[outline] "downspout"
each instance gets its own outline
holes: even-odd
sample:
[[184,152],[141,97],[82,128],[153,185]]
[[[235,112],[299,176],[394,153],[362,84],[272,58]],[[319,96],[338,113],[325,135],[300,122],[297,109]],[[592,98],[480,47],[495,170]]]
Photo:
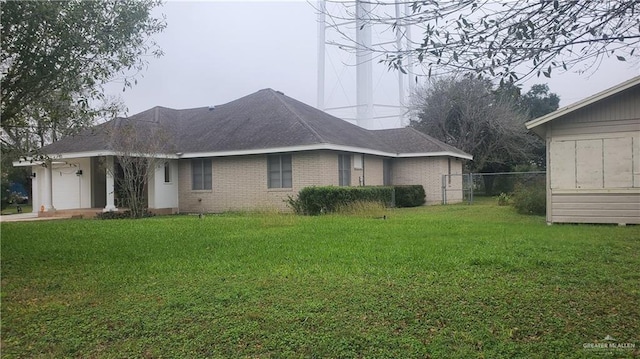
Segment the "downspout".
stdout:
[[363,153],[361,154],[362,168],[362,186],[365,186],[365,154]]

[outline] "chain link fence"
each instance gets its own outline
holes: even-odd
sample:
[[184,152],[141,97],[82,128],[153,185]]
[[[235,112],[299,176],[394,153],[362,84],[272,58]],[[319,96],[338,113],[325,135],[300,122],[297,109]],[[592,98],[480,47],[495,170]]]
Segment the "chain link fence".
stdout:
[[[508,195],[512,193],[519,187],[525,187],[544,186],[546,179],[546,171],[531,171],[529,172],[514,172],[480,173],[442,175],[442,204],[456,203],[465,202],[471,204],[474,202],[474,197],[481,196],[496,196],[504,193]],[[463,186],[449,186],[450,182],[461,181]]]

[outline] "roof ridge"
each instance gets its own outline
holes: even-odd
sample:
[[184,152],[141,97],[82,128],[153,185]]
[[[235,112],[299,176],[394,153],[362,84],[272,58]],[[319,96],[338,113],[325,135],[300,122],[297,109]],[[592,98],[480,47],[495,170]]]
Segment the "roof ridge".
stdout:
[[322,138],[318,132],[311,126],[288,104],[277,95],[282,94],[282,96],[287,96],[280,92],[280,93],[270,88],[268,88],[270,94],[276,98],[282,103],[287,110],[293,114],[300,124],[302,124],[305,128],[309,130],[316,139],[322,143],[326,143],[329,142]]

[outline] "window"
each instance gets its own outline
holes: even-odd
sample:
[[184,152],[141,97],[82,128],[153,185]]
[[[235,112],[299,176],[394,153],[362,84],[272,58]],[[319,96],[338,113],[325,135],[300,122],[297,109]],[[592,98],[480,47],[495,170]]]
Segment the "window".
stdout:
[[384,159],[383,162],[383,185],[385,186],[389,186],[391,185],[392,171],[392,160],[390,159]]
[[170,164],[169,162],[165,162],[164,165],[164,182],[166,183],[170,183],[171,181],[171,169]]
[[339,186],[351,186],[351,155],[338,155],[338,162]]
[[268,188],[292,188],[292,166],[291,155],[267,155],[268,165]]
[[192,190],[212,190],[212,165],[210,159],[191,159],[192,181]]

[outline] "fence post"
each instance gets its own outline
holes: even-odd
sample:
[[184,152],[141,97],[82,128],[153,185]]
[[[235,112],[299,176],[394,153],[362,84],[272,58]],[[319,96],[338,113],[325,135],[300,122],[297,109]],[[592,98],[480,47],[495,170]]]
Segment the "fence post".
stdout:
[[473,204],[474,198],[474,182],[473,173],[471,173],[469,174],[470,178],[470,204]]
[[447,204],[446,193],[446,176],[448,175],[442,175],[442,205]]

